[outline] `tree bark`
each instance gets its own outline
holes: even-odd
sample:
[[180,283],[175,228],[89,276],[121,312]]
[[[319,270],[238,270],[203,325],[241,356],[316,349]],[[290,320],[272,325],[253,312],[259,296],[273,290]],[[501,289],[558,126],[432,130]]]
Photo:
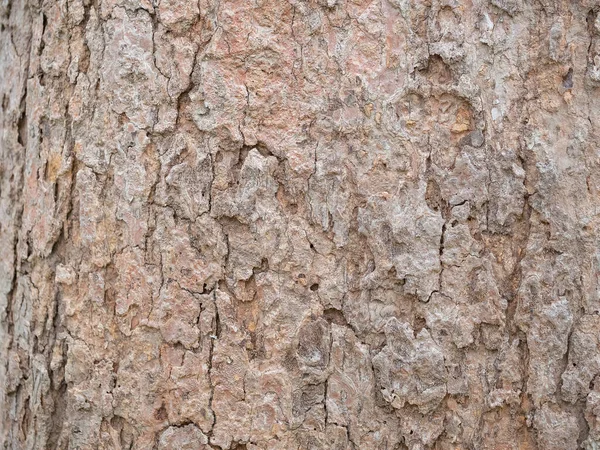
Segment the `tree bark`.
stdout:
[[600,8],[594,0],[426,0],[159,0],[2,0],[0,10],[0,449],[600,449],[600,230]]

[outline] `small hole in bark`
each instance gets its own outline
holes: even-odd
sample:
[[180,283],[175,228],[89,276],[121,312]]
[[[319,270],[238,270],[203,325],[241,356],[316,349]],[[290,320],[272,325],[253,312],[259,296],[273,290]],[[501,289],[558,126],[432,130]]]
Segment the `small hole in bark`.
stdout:
[[313,292],[318,290],[319,288],[319,284],[315,283],[310,286],[310,290],[313,291]]
[[156,419],[161,421],[166,419],[168,417],[166,409],[163,404],[159,409],[155,411],[154,416]]
[[258,152],[264,157],[275,156],[264,143],[258,142],[256,146],[255,147]]
[[17,135],[18,143],[21,144],[24,148],[27,144],[27,116],[25,111],[23,111],[19,117],[17,127],[18,125],[18,137]]
[[573,79],[572,81],[573,69],[571,68],[570,67],[567,73],[563,78],[563,87],[567,89],[571,89],[573,86]]
[[414,321],[414,328],[413,326],[414,337],[416,337],[421,330],[426,327],[426,320],[422,317],[416,317]]
[[434,211],[438,211],[443,205],[444,201],[441,195],[441,190],[438,184],[434,179],[428,180],[425,196],[426,202],[430,209]]
[[328,308],[323,311],[323,317],[330,323],[334,323],[341,326],[348,326],[347,322],[343,314],[343,312],[335,308]]

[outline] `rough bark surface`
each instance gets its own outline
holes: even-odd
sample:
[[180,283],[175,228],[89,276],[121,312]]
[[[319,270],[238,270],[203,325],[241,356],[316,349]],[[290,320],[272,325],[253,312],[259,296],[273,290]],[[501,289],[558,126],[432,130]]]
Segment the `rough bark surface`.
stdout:
[[571,449],[600,447],[600,5],[594,0],[159,0],[0,0],[0,447],[6,449]]

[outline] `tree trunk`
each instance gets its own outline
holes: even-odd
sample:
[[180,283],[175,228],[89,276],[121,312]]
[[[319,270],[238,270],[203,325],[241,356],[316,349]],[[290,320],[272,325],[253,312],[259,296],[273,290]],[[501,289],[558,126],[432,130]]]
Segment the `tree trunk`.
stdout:
[[0,17],[0,449],[572,449],[600,447],[600,72],[600,7],[595,0],[412,0],[163,0],[153,5],[150,0],[1,0]]

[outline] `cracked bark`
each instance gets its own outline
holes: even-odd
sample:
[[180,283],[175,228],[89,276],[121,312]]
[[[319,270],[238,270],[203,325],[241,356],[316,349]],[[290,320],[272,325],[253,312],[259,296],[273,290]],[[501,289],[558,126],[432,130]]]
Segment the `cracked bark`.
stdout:
[[6,1],[0,7],[0,447],[6,449],[472,449],[596,449],[600,444],[600,366],[599,211],[600,7],[592,0],[376,1],[326,1],[110,0]]

